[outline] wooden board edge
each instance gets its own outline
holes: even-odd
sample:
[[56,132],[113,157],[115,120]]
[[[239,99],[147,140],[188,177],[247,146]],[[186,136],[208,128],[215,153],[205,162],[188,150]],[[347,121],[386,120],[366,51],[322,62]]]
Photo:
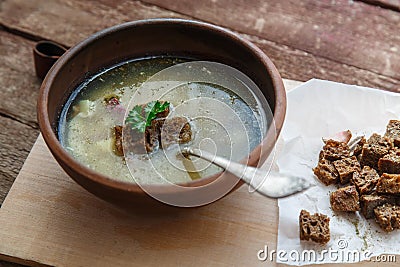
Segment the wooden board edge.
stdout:
[[12,256],[7,255],[0,253],[0,260],[12,263],[19,264],[26,266],[37,267],[53,267],[50,265],[45,264],[35,261],[31,260],[27,260],[20,258]]

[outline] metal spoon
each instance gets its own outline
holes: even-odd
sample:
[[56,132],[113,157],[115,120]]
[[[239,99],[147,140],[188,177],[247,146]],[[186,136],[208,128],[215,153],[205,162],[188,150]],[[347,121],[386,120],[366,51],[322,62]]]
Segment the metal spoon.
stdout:
[[310,187],[312,184],[303,178],[294,176],[287,175],[275,172],[271,172],[263,171],[257,168],[234,162],[205,151],[188,147],[184,147],[181,152],[185,156],[192,155],[208,161],[222,168],[236,176],[242,179],[242,180],[264,196],[272,198],[282,198],[302,191]]

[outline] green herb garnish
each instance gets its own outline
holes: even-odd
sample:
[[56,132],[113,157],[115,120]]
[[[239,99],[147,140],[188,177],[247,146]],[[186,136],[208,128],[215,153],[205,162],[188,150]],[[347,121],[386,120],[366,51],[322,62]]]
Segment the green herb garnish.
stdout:
[[124,124],[130,124],[133,130],[136,130],[141,133],[144,133],[147,126],[151,126],[151,121],[157,117],[157,114],[163,112],[169,108],[170,103],[166,101],[161,103],[159,100],[150,102],[144,106],[142,105],[137,105],[129,112]]

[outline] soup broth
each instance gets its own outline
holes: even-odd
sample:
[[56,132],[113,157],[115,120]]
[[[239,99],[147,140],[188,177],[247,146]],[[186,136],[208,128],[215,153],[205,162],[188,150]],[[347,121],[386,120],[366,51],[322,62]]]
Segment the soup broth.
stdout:
[[[176,155],[179,150],[179,144],[173,145],[165,149],[156,149],[147,155],[133,154],[126,158],[116,154],[114,126],[123,124],[126,111],[132,98],[145,81],[158,72],[171,66],[190,61],[182,58],[156,57],[129,61],[104,70],[81,84],[74,92],[64,107],[60,118],[59,129],[59,138],[63,146],[73,157],[86,166],[111,178],[123,181],[144,183],[149,184],[170,182],[175,183],[182,183],[208,176],[220,172],[220,168],[199,159],[194,159],[188,166],[188,162],[180,159]],[[162,101],[169,101],[172,112],[175,108],[190,121],[192,140],[187,144],[195,147],[199,147],[235,161],[241,160],[261,142],[267,123],[263,116],[261,107],[253,100],[243,99],[231,89],[207,82],[191,82],[178,86],[164,95]],[[208,116],[194,116],[194,110]],[[202,100],[207,98],[207,103]]]

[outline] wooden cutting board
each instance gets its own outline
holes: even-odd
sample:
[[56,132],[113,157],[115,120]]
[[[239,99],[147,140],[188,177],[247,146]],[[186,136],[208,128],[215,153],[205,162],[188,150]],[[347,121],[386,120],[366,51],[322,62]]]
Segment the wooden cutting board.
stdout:
[[[276,249],[278,218],[277,201],[265,198],[256,193],[249,193],[247,186],[243,186],[238,190],[223,199],[205,207],[193,209],[183,209],[179,212],[161,215],[141,215],[129,214],[93,196],[70,179],[58,165],[47,148],[41,136],[39,136],[0,210],[0,259],[35,266],[173,266],[208,266],[212,265],[257,266],[271,266],[271,262],[260,262],[257,258],[257,252],[267,245],[269,249]],[[292,81],[285,81],[286,87],[291,88],[300,83]]]

